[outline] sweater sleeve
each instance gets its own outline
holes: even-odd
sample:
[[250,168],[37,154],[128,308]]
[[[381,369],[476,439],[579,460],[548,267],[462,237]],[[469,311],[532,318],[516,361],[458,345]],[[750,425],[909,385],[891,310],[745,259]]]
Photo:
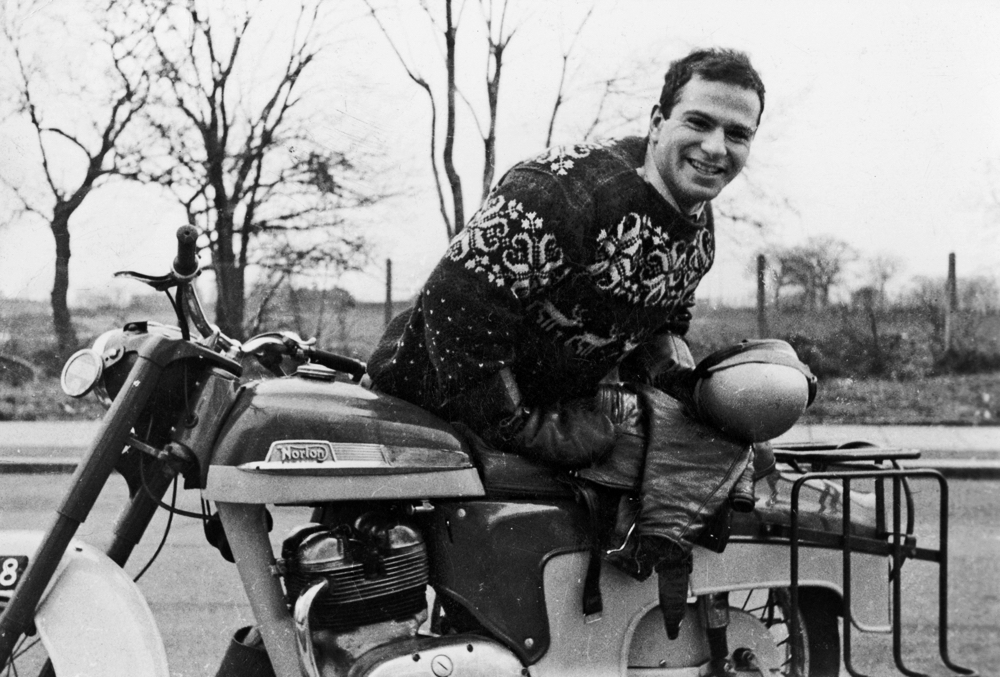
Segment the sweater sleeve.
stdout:
[[541,404],[523,402],[512,371],[528,338],[525,310],[536,294],[561,280],[569,271],[565,247],[576,248],[587,215],[569,203],[558,181],[546,173],[529,170],[516,170],[505,176],[464,230],[456,237],[426,286],[420,301],[424,318],[426,343],[440,395],[440,409],[452,417],[467,422],[494,446],[527,455],[544,462],[566,466],[582,466],[607,452],[617,434],[610,419],[585,399]]
[[515,169],[508,173],[463,230],[453,240],[443,258],[430,277],[419,300],[423,321],[423,337],[432,368],[438,399],[437,406],[470,420],[494,423],[510,410],[510,382],[499,377],[501,371],[515,365],[524,336],[525,310],[535,294],[558,281],[568,272],[559,232],[565,222],[573,217],[559,183],[548,174],[528,169]]

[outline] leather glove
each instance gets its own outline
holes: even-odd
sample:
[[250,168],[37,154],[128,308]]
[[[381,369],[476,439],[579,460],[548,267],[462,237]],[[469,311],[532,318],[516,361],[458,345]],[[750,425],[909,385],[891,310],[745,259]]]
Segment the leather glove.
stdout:
[[616,436],[613,451],[595,460],[594,464],[579,471],[579,476],[603,486],[627,490],[638,489],[641,480],[646,448],[645,416],[637,395],[632,388],[619,384],[605,384],[600,386],[594,400],[595,408],[608,416],[614,425]]
[[619,373],[622,379],[654,386],[674,398],[682,402],[690,411],[694,411],[693,393],[697,379],[695,375],[696,363],[686,341],[679,335],[665,332],[642,344],[625,359],[619,369]]
[[567,403],[562,403],[546,408],[537,408],[522,414],[514,425],[518,428],[513,437],[513,446],[524,456],[546,463],[573,468],[584,467],[604,457],[613,447],[617,436],[614,424],[607,414],[593,409],[591,403],[584,400],[575,400]]

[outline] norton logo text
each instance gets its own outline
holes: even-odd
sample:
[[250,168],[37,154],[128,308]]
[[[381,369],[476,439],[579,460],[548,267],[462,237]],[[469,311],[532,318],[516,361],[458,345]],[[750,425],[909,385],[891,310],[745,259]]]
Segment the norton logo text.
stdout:
[[285,463],[320,462],[336,461],[331,443],[326,441],[313,440],[275,441],[271,446],[266,461]]

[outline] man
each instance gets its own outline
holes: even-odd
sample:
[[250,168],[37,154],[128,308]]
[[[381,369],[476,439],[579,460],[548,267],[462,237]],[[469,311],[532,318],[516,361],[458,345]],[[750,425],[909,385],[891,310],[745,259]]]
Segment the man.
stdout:
[[[680,339],[688,330],[696,287],[713,263],[715,243],[710,201],[743,170],[764,107],[764,86],[745,55],[729,50],[701,50],[671,64],[657,105],[652,108],[647,138],[631,137],[605,145],[583,144],[554,149],[507,172],[431,274],[412,311],[394,320],[368,364],[374,387],[416,403],[471,429],[491,446],[556,466],[591,470],[591,478],[619,480],[636,485],[642,500],[624,568],[638,578],[659,572],[662,600],[672,596],[675,614],[683,615],[691,542],[748,466],[748,448],[695,425],[677,402],[688,401],[693,360]],[[627,459],[621,451],[623,437],[637,426],[646,443],[644,459]],[[615,370],[627,387],[601,386]],[[670,434],[684,428],[688,443],[678,445]],[[679,618],[667,619],[668,634],[675,635]]]

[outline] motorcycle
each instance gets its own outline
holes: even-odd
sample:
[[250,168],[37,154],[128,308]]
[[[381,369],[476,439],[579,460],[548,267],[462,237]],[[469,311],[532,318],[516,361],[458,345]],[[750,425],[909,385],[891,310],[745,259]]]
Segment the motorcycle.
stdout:
[[[14,675],[22,640],[37,633],[49,657],[41,674],[164,677],[170,673],[156,621],[135,583],[121,570],[158,509],[202,520],[207,540],[236,567],[256,623],[236,633],[218,674],[357,677],[529,675],[533,677],[750,675],[820,677],[857,672],[851,652],[855,631],[892,634],[896,667],[905,675],[920,675],[906,666],[901,653],[902,572],[906,560],[934,561],[939,567],[940,653],[943,664],[957,674],[977,674],[951,661],[947,647],[947,482],[936,471],[900,467],[919,453],[865,445],[794,445],[774,449],[778,468],[757,482],[753,511],[725,514],[693,556],[687,615],[675,640],[665,638],[655,580],[637,581],[611,567],[591,568],[595,545],[587,510],[553,471],[516,456],[475,453],[452,426],[413,405],[366,388],[364,362],[319,349],[292,333],[265,333],[242,343],[225,336],[207,320],[193,283],[199,272],[195,228],[181,227],[171,273],[159,277],[122,272],[168,294],[179,326],[133,321],[68,359],[61,380],[66,393],[80,397],[92,391],[110,407],[46,532],[0,532],[0,664]],[[115,471],[128,483],[129,500],[103,553],[73,537]],[[911,482],[923,480],[939,484],[941,500],[938,547],[917,547]],[[203,512],[182,512],[162,499],[179,479],[202,497]],[[301,524],[272,546],[270,505],[302,512]]]

